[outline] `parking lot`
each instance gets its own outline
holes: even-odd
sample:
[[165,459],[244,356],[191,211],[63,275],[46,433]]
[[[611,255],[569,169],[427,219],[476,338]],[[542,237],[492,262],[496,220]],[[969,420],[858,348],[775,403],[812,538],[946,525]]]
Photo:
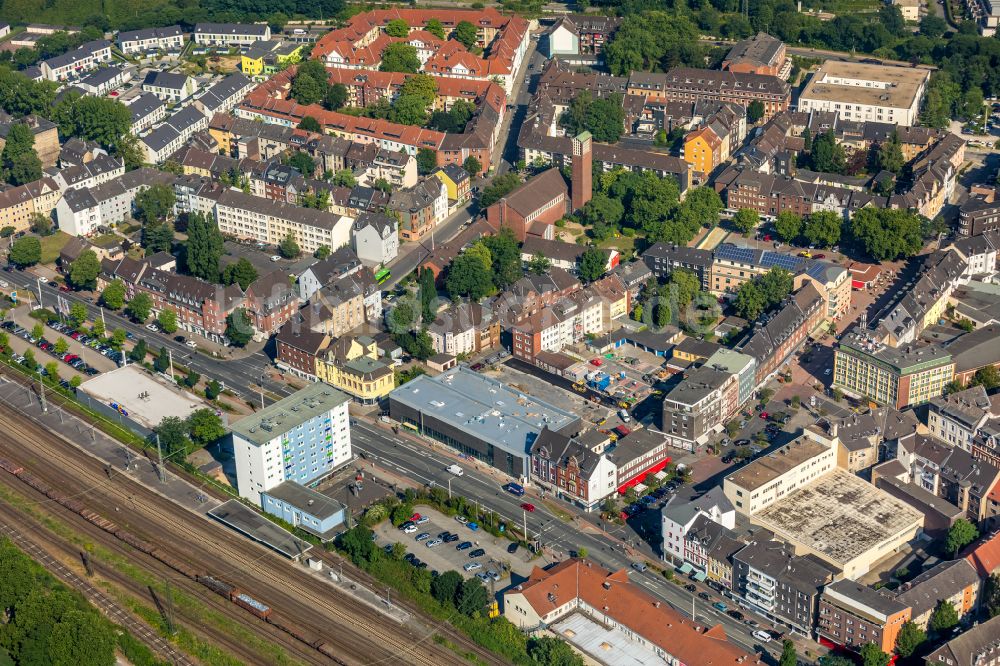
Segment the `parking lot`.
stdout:
[[518,547],[515,552],[509,552],[512,542],[504,538],[498,538],[480,529],[472,529],[466,524],[426,506],[417,506],[416,510],[420,517],[416,524],[408,526],[406,532],[387,521],[375,528],[377,543],[384,548],[398,542],[406,547],[408,558],[413,560],[416,565],[441,573],[450,570],[456,570],[465,577],[478,576],[487,585],[493,585],[495,590],[500,590],[511,585],[511,572],[519,582],[527,577],[533,567],[529,559],[531,554],[527,549]]

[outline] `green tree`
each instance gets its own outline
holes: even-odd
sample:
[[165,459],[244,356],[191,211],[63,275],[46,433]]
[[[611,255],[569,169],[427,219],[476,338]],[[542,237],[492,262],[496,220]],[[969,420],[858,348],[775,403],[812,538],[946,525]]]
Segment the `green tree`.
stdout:
[[298,129],[302,129],[311,132],[322,133],[323,129],[319,122],[314,116],[307,115],[302,118],[297,127]]
[[859,651],[862,661],[862,666],[888,666],[891,660],[890,656],[882,651],[877,644],[871,642],[864,645]]
[[584,662],[582,657],[578,654],[563,640],[550,636],[539,636],[528,639],[527,650],[531,663],[548,666],[583,666]]
[[476,45],[478,38],[478,33],[477,29],[472,23],[462,20],[456,26],[452,36],[467,49],[469,49]]
[[992,618],[1000,615],[1000,574],[994,573],[987,577],[984,583],[983,600],[982,606],[989,618]]
[[605,251],[595,247],[589,247],[582,255],[580,259],[579,272],[580,277],[586,282],[592,282],[600,278],[604,274],[607,264],[607,255]]
[[463,581],[457,596],[457,601],[456,605],[459,611],[464,614],[470,616],[480,613],[484,610],[489,600],[489,596],[487,590],[477,578],[472,578]]
[[959,621],[959,616],[953,604],[947,600],[940,600],[932,614],[929,621],[929,627],[935,632],[939,634],[951,629],[957,625]]
[[200,373],[191,368],[189,368],[186,376],[183,382],[187,388],[193,388],[197,385],[200,380]]
[[314,177],[316,168],[314,160],[309,154],[302,151],[294,151],[283,160],[289,166],[293,167],[301,173],[307,178]]
[[174,231],[173,225],[169,222],[160,222],[162,223],[147,224],[143,226],[141,241],[147,256],[160,252],[169,252],[173,249]]
[[97,277],[100,272],[100,263],[94,250],[85,250],[69,265],[68,277],[69,281],[75,288],[91,290],[95,288]]
[[779,660],[779,666],[797,666],[798,662],[797,654],[794,642],[787,639],[783,641],[782,650]]
[[433,597],[443,605],[450,605],[455,603],[457,595],[463,581],[463,577],[457,572],[453,570],[443,572],[431,582],[431,593]]
[[960,518],[953,523],[947,534],[945,542],[945,551],[951,556],[955,556],[963,548],[967,545],[975,541],[979,536],[978,530],[974,524],[964,518]]
[[982,385],[986,390],[991,390],[1000,386],[1000,372],[994,365],[988,365],[977,370],[968,386]]
[[53,231],[53,223],[50,216],[39,212],[34,212],[30,218],[30,226],[31,230],[41,236],[49,236]]
[[298,257],[301,252],[294,233],[290,231],[281,242],[278,247],[279,254],[286,259],[290,259]]
[[[492,268],[492,258],[489,254],[489,250],[479,244],[475,244],[456,258],[449,267],[445,281],[447,290],[453,300],[466,296],[474,300],[478,300],[494,292]],[[486,253],[475,251],[476,246],[480,246]]]
[[321,261],[324,260],[330,256],[332,252],[328,245],[320,245],[313,254],[314,258]]
[[219,278],[219,260],[225,252],[223,237],[216,224],[211,219],[200,213],[192,213],[189,218],[187,232],[188,238],[186,248],[186,262],[188,273],[207,281],[216,282]]
[[206,384],[205,391],[205,397],[209,400],[215,400],[222,392],[221,384],[217,380],[213,379]]
[[215,410],[210,408],[203,408],[195,411],[188,417],[187,422],[191,439],[197,447],[204,447],[214,443],[226,435],[226,429],[223,425],[221,418],[217,415]]
[[396,99],[392,107],[389,118],[393,122],[406,125],[414,125],[418,126],[423,125],[427,122],[427,105],[422,98],[412,95],[399,95]]
[[737,211],[733,218],[733,223],[736,228],[744,234],[748,234],[754,230],[760,224],[760,217],[755,209],[744,208]]
[[366,527],[358,525],[337,536],[338,546],[343,549],[355,564],[360,565],[370,562],[376,557],[376,546],[372,539],[372,531]]
[[153,225],[164,222],[172,215],[176,200],[173,188],[157,183],[145,189],[135,196],[136,218],[148,225]]
[[424,267],[419,273],[419,294],[421,306],[421,316],[424,323],[429,325],[434,321],[438,295],[433,272],[428,268]]
[[332,184],[340,187],[353,188],[357,183],[353,173],[350,169],[343,169],[334,174],[331,180]]
[[789,243],[797,239],[802,232],[803,226],[803,221],[800,216],[790,211],[782,211],[777,216],[774,224],[776,232],[781,239]]
[[154,361],[154,368],[157,372],[164,373],[168,372],[171,364],[169,351],[165,347],[161,347]]
[[498,176],[493,179],[490,184],[483,187],[480,194],[480,207],[483,209],[487,208],[494,203],[505,196],[522,183],[517,174],[513,172],[509,172]]
[[128,355],[129,359],[135,362],[141,363],[145,362],[148,351],[148,346],[144,339],[140,338]]
[[734,309],[737,315],[749,321],[755,321],[765,309],[766,303],[764,295],[758,285],[755,281],[748,281],[739,286],[734,303]]
[[103,306],[115,311],[119,310],[124,306],[126,291],[124,283],[120,279],[116,279],[108,284],[101,293],[100,302]]
[[[258,274],[253,265],[246,258],[241,258],[236,261],[226,266],[222,273],[222,282],[227,285],[238,284],[245,291],[253,281],[257,279]],[[326,252],[329,253],[328,247]]]
[[34,147],[34,135],[26,123],[14,123],[9,126],[3,149],[0,153],[0,176],[11,185],[21,185],[42,178],[42,166]]
[[63,354],[67,353],[69,347],[67,342],[65,338],[58,337],[54,344],[54,350],[56,354]]
[[167,416],[154,428],[154,432],[159,438],[159,445],[164,456],[170,456],[182,451],[181,459],[186,458],[195,448],[189,436],[190,428],[184,420],[175,416]]
[[531,273],[537,275],[541,275],[547,273],[551,267],[551,261],[545,257],[542,253],[539,252],[534,254],[528,264],[527,270]]
[[110,346],[116,349],[120,350],[123,346],[127,338],[127,332],[122,328],[116,328],[113,332],[109,342]]
[[878,209],[871,207],[865,207],[855,213],[851,221],[851,234],[864,248],[869,255],[878,261],[889,261],[904,257],[914,256],[921,248],[923,244],[920,219],[918,215],[909,211],[893,209]]
[[328,92],[329,86],[325,65],[320,60],[309,60],[299,64],[292,81],[289,96],[296,101],[305,105],[318,104],[324,100]]
[[152,308],[152,300],[149,295],[144,292],[139,292],[132,297],[128,302],[125,308],[125,312],[130,318],[139,323],[145,322],[149,318]]
[[831,211],[819,211],[811,214],[805,221],[803,235],[810,244],[820,247],[831,247],[839,243],[843,221],[840,215]]
[[705,227],[713,227],[718,224],[720,212],[725,208],[722,200],[712,187],[702,186],[688,190],[684,200],[681,204],[678,211],[678,219],[690,219],[690,224]]
[[11,246],[9,252],[9,258],[10,262],[22,268],[36,264],[41,260],[41,242],[37,237],[29,236],[25,236],[15,241]]
[[162,309],[157,316],[157,322],[164,333],[172,334],[178,330],[176,312],[170,309]]
[[392,19],[385,27],[385,33],[389,36],[399,38],[407,37],[409,33],[409,27],[405,20],[399,19]]
[[244,308],[236,308],[226,319],[227,324],[225,334],[231,343],[239,347],[244,347],[253,337],[254,331],[251,319]]
[[894,129],[888,139],[882,142],[878,149],[877,156],[877,166],[880,168],[898,175],[905,164],[905,159],[903,154],[900,140],[897,132]]
[[382,52],[382,58],[379,69],[384,72],[392,72],[415,73],[419,71],[421,64],[415,47],[409,44],[401,42],[396,42],[388,45]]
[[833,130],[831,129],[815,138],[812,145],[811,158],[812,166],[814,170],[828,173],[843,174],[846,168],[846,155],[843,147],[837,143]]
[[463,163],[463,168],[470,176],[474,177],[479,175],[483,168],[479,160],[470,155]]
[[416,314],[412,303],[412,299],[400,299],[388,314],[387,321],[390,331],[399,334],[410,332],[416,323]]
[[493,284],[499,289],[505,289],[524,276],[519,244],[510,229],[502,229],[499,234],[485,236],[479,242],[488,252],[483,254],[484,259],[488,256],[491,262],[491,268],[493,276]]
[[431,19],[425,24],[424,29],[442,40],[446,40],[446,32],[444,27],[440,20],[435,18]]
[[437,82],[434,77],[426,74],[417,74],[407,79],[400,89],[400,95],[405,96],[410,96],[418,98],[424,102],[425,106],[433,104],[437,94]]
[[348,100],[349,96],[349,92],[346,86],[340,83],[336,83],[330,86],[324,98],[323,107],[329,110],[335,111],[344,107]]
[[910,620],[903,624],[897,637],[895,649],[899,656],[905,659],[913,655],[926,640],[926,633],[918,626]]
[[122,136],[130,132],[131,122],[131,113],[127,107],[117,100],[105,97],[89,96],[80,97],[71,92],[56,104],[53,110],[53,117],[59,126],[60,135],[66,137],[75,137],[95,141],[107,149],[113,147]]
[[41,323],[37,323],[32,326],[31,332],[31,336],[36,339],[40,339],[44,337],[44,328]]
[[750,123],[755,123],[765,116],[765,112],[764,104],[759,100],[754,100],[747,106],[747,121]]
[[433,150],[426,148],[419,148],[417,154],[417,163],[418,173],[421,175],[425,175],[430,174],[433,170],[437,168],[437,153]]

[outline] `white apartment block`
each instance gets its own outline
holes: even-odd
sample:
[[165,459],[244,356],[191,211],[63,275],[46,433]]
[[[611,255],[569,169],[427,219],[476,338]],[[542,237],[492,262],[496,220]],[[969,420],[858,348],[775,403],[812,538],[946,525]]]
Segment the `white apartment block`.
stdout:
[[43,78],[52,81],[64,81],[71,77],[78,77],[83,73],[97,68],[101,63],[108,62],[112,60],[111,43],[106,40],[95,40],[84,44],[76,49],[44,61],[39,66]]
[[152,93],[140,93],[127,104],[131,114],[131,133],[137,135],[165,119],[167,112],[167,105]]
[[930,76],[929,70],[829,60],[825,62],[808,82],[798,101],[798,112],[822,111],[837,113],[843,120],[885,122],[908,126],[916,124],[920,107]]
[[232,427],[232,439],[236,468],[238,492],[246,499],[260,505],[260,494],[285,481],[292,481],[306,485],[324,477],[351,460],[352,454],[348,409],[351,399],[345,394],[324,383],[314,383],[258,412],[235,423]]
[[350,244],[353,218],[261,198],[234,189],[223,193],[215,207],[217,224],[222,233],[244,239],[251,239],[270,245],[279,245],[289,233],[293,234],[302,252],[312,254],[322,245],[334,250]]
[[120,32],[117,37],[117,42],[121,51],[127,55],[149,53],[160,51],[174,51],[181,50],[184,45],[184,35],[179,25],[172,26]]
[[123,86],[133,77],[133,70],[130,68],[109,67],[100,69],[86,77],[76,85],[91,95],[98,96],[102,96]]
[[194,36],[194,42],[202,47],[215,46],[219,47],[248,46],[259,40],[267,41],[271,39],[271,32],[268,24],[239,24],[217,23],[199,23],[195,25]]
[[777,450],[747,465],[726,477],[724,481],[724,493],[738,513],[751,516],[803,486],[834,470],[837,466],[838,441],[835,423],[833,429],[833,439],[827,439],[825,434],[817,427],[809,426],[805,429],[803,435]]
[[154,71],[147,74],[142,84],[142,91],[156,95],[160,99],[169,103],[178,103],[194,95],[197,89],[196,81],[188,75],[168,72],[158,72]]

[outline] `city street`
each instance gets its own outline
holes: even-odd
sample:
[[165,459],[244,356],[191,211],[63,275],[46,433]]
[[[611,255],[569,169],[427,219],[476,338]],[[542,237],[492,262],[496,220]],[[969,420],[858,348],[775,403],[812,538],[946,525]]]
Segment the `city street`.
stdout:
[[[632,563],[653,556],[613,540],[596,525],[578,515],[565,521],[550,512],[541,498],[530,495],[520,498],[504,491],[502,485],[508,480],[484,464],[471,459],[461,459],[452,450],[432,441],[401,434],[397,436],[381,426],[356,421],[352,431],[352,445],[377,471],[385,471],[423,485],[447,488],[496,512],[509,523],[519,525],[526,521],[528,531],[556,559],[567,557],[571,551],[586,550],[591,560],[610,569],[629,569],[631,578],[683,614],[691,617],[693,604],[698,618],[714,624],[721,623],[732,641],[748,650],[765,649],[774,654],[780,653],[780,643],[775,640],[765,647],[752,637],[752,628],[713,608],[706,602],[676,583],[668,581],[651,568],[641,573],[630,568]],[[458,463],[464,470],[463,476],[457,477],[446,471],[446,466]],[[535,512],[526,512],[519,507],[526,499],[536,505]],[[707,591],[715,601],[720,599],[719,594],[700,584],[696,591]],[[568,505],[560,502],[560,507],[569,511]]]

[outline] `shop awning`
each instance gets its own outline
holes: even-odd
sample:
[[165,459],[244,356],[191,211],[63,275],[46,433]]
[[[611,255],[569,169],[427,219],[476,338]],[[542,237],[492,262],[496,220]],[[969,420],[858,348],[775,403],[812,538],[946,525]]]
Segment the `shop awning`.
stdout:
[[687,575],[694,569],[690,563],[684,563],[678,571],[682,574]]
[[704,572],[698,571],[694,576],[694,580],[698,582],[702,582],[706,579],[706,575]]

